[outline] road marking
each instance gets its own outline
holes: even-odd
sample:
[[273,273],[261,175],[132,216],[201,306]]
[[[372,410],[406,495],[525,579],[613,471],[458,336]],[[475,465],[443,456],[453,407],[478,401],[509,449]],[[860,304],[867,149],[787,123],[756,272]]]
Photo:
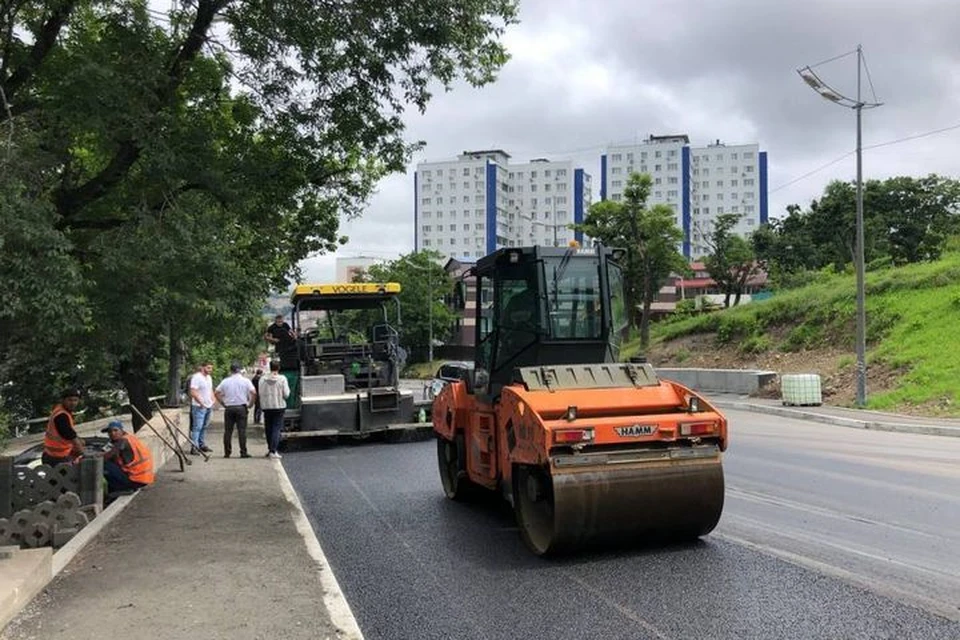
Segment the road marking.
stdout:
[[771,505],[817,515],[875,526],[889,528],[907,533],[940,540],[946,540],[944,536],[927,532],[903,525],[891,522],[884,522],[831,509],[788,499],[763,492],[746,490],[727,485],[726,492],[727,497],[740,499],[751,502]]
[[[918,592],[878,581],[876,577],[862,575],[813,558],[724,532],[714,531],[710,536],[760,552],[786,561],[795,565],[846,581],[865,590],[912,605],[953,621],[960,622],[960,608],[953,604],[928,597]],[[803,541],[803,537],[784,533],[762,525],[758,528],[774,531],[785,538]],[[884,561],[891,560],[868,554],[863,554]],[[910,568],[925,571],[922,567],[905,565]],[[828,545],[844,551],[844,547],[837,545]],[[848,550],[857,555],[862,553],[852,549]],[[736,518],[745,521],[751,521],[745,518]],[[805,540],[816,544],[816,540]]]
[[363,635],[355,618],[323,551],[298,497],[281,463],[277,460],[273,460],[284,496],[294,509],[293,518],[297,530],[303,538],[308,552],[319,568],[320,579],[324,594],[324,604],[330,616],[331,622],[337,627],[339,638],[346,640],[363,640]]
[[647,631],[660,640],[670,640],[670,637],[664,634],[661,630],[651,623],[647,621],[634,611],[614,600],[597,588],[591,585],[578,576],[571,576],[571,580],[575,582],[592,595],[600,600],[607,605],[615,609],[625,617],[637,623]]

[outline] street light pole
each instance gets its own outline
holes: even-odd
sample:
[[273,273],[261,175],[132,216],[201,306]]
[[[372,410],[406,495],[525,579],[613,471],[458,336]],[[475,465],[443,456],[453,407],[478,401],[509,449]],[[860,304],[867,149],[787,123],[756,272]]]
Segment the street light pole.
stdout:
[[865,282],[865,242],[863,210],[862,159],[862,109],[873,108],[883,105],[874,97],[874,102],[865,102],[862,98],[862,70],[865,65],[862,46],[858,45],[855,50],[813,66],[818,66],[853,53],[857,54],[857,94],[855,100],[844,95],[827,85],[813,70],[810,65],[797,70],[802,79],[823,98],[842,106],[854,109],[856,113],[856,197],[855,240],[854,258],[856,277],[856,330],[855,347],[857,363],[856,372],[856,403],[859,408],[866,405],[866,364],[865,359],[866,345]]
[[856,169],[857,173],[856,202],[856,296],[856,327],[857,331],[856,342],[857,373],[856,378],[856,406],[863,407],[866,403],[866,381],[865,342],[866,338],[865,293],[865,256],[864,245],[865,241],[863,211],[862,158],[862,110],[864,106],[861,97],[862,48],[858,44],[857,51],[858,58],[857,71],[856,140]]

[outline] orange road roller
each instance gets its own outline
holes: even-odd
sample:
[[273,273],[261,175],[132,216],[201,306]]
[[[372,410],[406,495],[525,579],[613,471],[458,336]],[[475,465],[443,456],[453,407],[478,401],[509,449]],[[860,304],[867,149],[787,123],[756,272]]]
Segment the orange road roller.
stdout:
[[434,399],[432,413],[441,482],[446,496],[457,501],[485,492],[498,492],[512,504],[522,539],[536,555],[552,555],[600,545],[619,546],[691,539],[708,534],[720,520],[724,497],[722,454],[727,445],[727,419],[703,397],[678,383],[659,379],[651,365],[641,359],[619,362],[619,342],[627,323],[622,271],[617,262],[623,251],[599,246],[593,249],[540,247],[504,248],[483,258],[464,276],[466,306],[476,325],[476,363],[461,379],[447,384]]

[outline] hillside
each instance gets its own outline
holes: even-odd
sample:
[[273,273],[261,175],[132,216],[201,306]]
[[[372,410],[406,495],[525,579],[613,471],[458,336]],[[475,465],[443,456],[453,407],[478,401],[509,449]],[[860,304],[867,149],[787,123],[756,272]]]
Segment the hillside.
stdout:
[[[822,377],[825,403],[851,406],[854,398],[855,364],[855,282],[852,274],[820,275],[813,284],[779,293],[771,299],[713,313],[658,323],[651,328],[651,346],[645,355],[656,365],[665,366],[728,368],[762,368],[784,373],[819,373]],[[867,378],[868,408],[922,415],[960,417],[960,250],[955,249],[936,262],[867,272]],[[635,341],[625,346],[624,356],[638,353],[638,346]]]

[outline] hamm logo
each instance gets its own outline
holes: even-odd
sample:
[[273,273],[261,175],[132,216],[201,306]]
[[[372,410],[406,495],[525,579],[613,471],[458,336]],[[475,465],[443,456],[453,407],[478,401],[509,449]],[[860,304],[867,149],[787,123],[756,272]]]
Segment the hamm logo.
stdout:
[[637,424],[632,426],[622,427],[616,427],[615,430],[620,437],[639,437],[652,435],[657,432],[658,427],[654,425],[641,425]]

